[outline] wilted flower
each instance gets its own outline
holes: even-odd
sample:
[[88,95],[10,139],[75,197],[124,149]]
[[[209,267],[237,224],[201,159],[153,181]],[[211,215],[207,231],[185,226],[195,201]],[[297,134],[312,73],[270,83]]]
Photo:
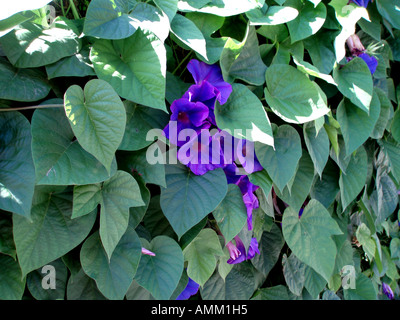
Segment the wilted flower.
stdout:
[[142,248],[141,250],[142,254],[153,256],[155,256],[155,253],[154,253],[143,247]]
[[243,261],[253,259],[256,253],[260,254],[258,247],[258,243],[256,239],[257,238],[252,238],[251,241],[250,245],[248,249],[248,253],[246,255],[246,249],[242,241],[239,236],[235,236],[234,238],[236,245],[232,243],[232,241],[228,242],[226,246],[227,246],[228,250],[229,250],[230,258],[227,262],[229,264],[237,264],[243,262]]
[[187,285],[185,288],[176,299],[177,300],[186,300],[197,293],[199,289],[199,284],[197,283],[189,277],[189,280]]
[[394,294],[390,286],[383,282],[382,283],[382,292],[391,300],[395,299],[394,298]]
[[232,241],[228,242],[226,245],[229,251],[230,257],[227,262],[229,264],[237,264],[242,262],[246,260],[246,250],[242,241],[241,240],[239,236],[235,236],[234,239],[236,244],[233,244]]
[[347,57],[347,61],[351,61],[354,57],[358,57],[364,60],[370,70],[371,74],[373,74],[376,70],[378,63],[377,59],[373,56],[366,53],[366,50],[361,42],[359,38],[356,34],[352,34],[346,41],[348,48],[352,55],[352,57]]

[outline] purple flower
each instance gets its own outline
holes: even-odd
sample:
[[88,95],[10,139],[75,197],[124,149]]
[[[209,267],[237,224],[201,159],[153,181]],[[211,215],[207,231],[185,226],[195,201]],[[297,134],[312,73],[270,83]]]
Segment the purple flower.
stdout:
[[373,56],[370,56],[370,55],[366,53],[366,50],[361,42],[359,38],[356,34],[352,34],[346,41],[347,45],[352,55],[352,57],[348,57],[345,59],[349,62],[350,61],[355,57],[359,57],[365,61],[368,66],[370,70],[371,74],[373,74],[376,70],[378,63],[377,59]]
[[369,4],[370,0],[349,0],[349,3],[353,3],[359,6],[363,6],[361,7],[367,8],[368,4]]
[[[209,114],[208,107],[200,102],[192,102],[187,99],[181,98],[173,102],[170,107],[172,114],[170,118],[170,123],[164,128],[164,132],[167,138],[174,141],[179,146],[186,142],[178,142],[177,135],[184,129],[192,129],[196,131],[196,132],[200,132],[201,129],[207,128],[211,125],[205,121]],[[171,136],[170,133],[171,121],[176,121],[176,132],[173,130],[172,134],[177,136]]]
[[252,238],[251,241],[248,251],[247,258],[248,260],[252,259],[255,255],[256,253],[259,254],[260,254],[258,247],[258,243],[256,238]]
[[371,72],[373,75],[376,70],[378,63],[377,59],[373,56],[371,56],[366,53],[362,53],[357,56],[361,58],[365,61],[369,68]]
[[197,293],[199,289],[199,284],[190,278],[189,279],[188,283],[186,287],[180,294],[176,299],[177,300],[186,300]]
[[383,282],[382,283],[382,292],[391,300],[395,299],[394,298],[394,294],[390,286]]
[[155,256],[155,253],[152,252],[143,247],[142,248],[141,250],[142,254],[153,256]]
[[189,71],[192,75],[196,84],[200,84],[205,81],[213,86],[216,97],[220,104],[224,104],[227,100],[229,96],[232,91],[232,86],[228,83],[224,81],[220,68],[217,64],[209,65],[196,59],[192,59],[188,64],[187,67]]
[[192,102],[201,102],[209,108],[209,116],[207,120],[214,125],[216,125],[214,110],[216,100],[217,96],[215,92],[215,87],[206,81],[204,81],[199,84],[195,84],[189,87],[189,88],[182,97],[187,99]]
[[[236,152],[235,154],[238,160],[241,164],[244,170],[249,174],[253,172],[259,171],[263,170],[263,168],[259,162],[255,153],[254,148],[254,142],[245,139],[241,139],[241,141],[238,141],[236,148]],[[250,152],[250,154],[246,153]]]
[[243,243],[239,236],[235,236],[234,239],[236,244],[235,244],[231,241],[226,244],[226,246],[228,249],[230,255],[230,259],[228,259],[227,263],[230,264],[237,264],[243,262],[243,261],[252,259],[255,255],[256,253],[260,254],[258,247],[258,243],[255,237],[251,239],[250,247],[249,245],[247,256],[246,253],[246,248],[245,248]]
[[194,174],[198,175],[202,175],[209,171],[219,168],[223,168],[225,166],[222,151],[218,139],[215,139],[215,136],[211,136],[209,130],[201,130],[200,134],[193,137],[178,150],[178,160],[189,167]]
[[228,242],[226,245],[228,249],[230,255],[230,259],[228,259],[227,263],[230,264],[237,264],[242,262],[246,260],[247,256],[246,255],[246,250],[242,241],[241,240],[239,236],[235,236],[234,238],[236,245],[231,242],[233,241]]
[[258,198],[257,198],[251,190],[243,195],[243,201],[246,207],[247,213],[247,220],[248,230],[252,230],[252,215],[253,209],[257,209],[259,206]]
[[303,213],[304,209],[305,208],[301,208],[298,215],[299,215],[299,217],[300,219]]

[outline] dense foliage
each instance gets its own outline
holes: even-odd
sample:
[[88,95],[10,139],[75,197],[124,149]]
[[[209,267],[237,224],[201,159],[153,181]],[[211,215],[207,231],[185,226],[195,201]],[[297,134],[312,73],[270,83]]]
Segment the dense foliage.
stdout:
[[400,161],[400,10],[397,0],[218,0],[117,0],[65,1],[31,0],[0,3],[0,299],[201,299],[206,300],[267,299],[399,299],[400,257],[399,219]]

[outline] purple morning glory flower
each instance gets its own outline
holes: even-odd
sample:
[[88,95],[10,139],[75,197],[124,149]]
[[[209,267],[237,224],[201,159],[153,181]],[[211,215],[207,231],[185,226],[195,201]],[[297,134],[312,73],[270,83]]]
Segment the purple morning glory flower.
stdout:
[[234,237],[236,245],[231,242],[233,241],[228,242],[226,245],[228,249],[230,255],[230,259],[228,259],[227,263],[230,264],[237,264],[242,262],[246,260],[247,256],[246,255],[246,250],[243,243],[238,235]]
[[377,59],[373,56],[371,56],[366,53],[362,53],[357,56],[361,58],[365,61],[369,68],[371,72],[373,75],[376,70],[378,63]]
[[179,161],[188,166],[193,173],[197,175],[202,175],[209,171],[219,168],[223,168],[225,166],[224,159],[219,141],[215,137],[211,135],[209,130],[203,129],[198,135],[193,137],[178,150],[178,157]]
[[228,83],[224,81],[220,68],[217,64],[209,65],[204,62],[199,61],[195,59],[193,59],[188,63],[187,67],[189,71],[192,75],[196,84],[200,84],[204,81],[206,81],[214,87],[216,98],[220,103],[220,104],[224,104],[227,100],[232,91],[232,86]]
[[208,107],[200,102],[192,102],[187,99],[181,98],[173,102],[170,107],[172,114],[169,121],[176,121],[176,132],[171,133],[176,137],[170,136],[170,130],[171,122],[163,130],[167,138],[174,141],[179,146],[186,142],[178,142],[177,135],[184,129],[192,129],[198,132],[203,128],[207,128],[211,125],[205,121],[209,114]]
[[350,0],[349,3],[353,3],[357,5],[362,7],[367,8],[368,4],[369,4],[370,0]]
[[176,299],[177,300],[186,300],[197,293],[199,289],[199,284],[190,278],[189,279],[188,283],[186,287],[180,294]]
[[382,292],[391,300],[395,299],[394,298],[394,294],[390,286],[383,282],[382,283]]
[[251,240],[251,242],[248,251],[247,258],[248,260],[252,259],[255,255],[256,253],[259,254],[260,254],[258,247],[258,243],[256,238],[253,237]]
[[252,230],[252,213],[253,209],[257,209],[259,206],[258,198],[257,198],[251,190],[243,195],[243,201],[246,207],[247,213],[247,220],[248,230]]
[[209,108],[209,116],[207,120],[214,125],[216,125],[214,110],[216,100],[217,96],[215,92],[215,88],[211,84],[206,81],[204,81],[199,84],[195,84],[190,86],[189,88],[182,97],[187,99],[192,102],[201,102]]
[[303,213],[304,209],[304,208],[301,208],[299,212],[299,217],[300,219]]
[[[236,148],[236,155],[238,160],[241,164],[245,171],[249,174],[253,172],[259,171],[263,170],[263,168],[259,162],[255,153],[254,148],[254,142],[244,139],[240,140],[242,141],[238,141]],[[248,150],[251,154],[247,154]],[[241,139],[236,139],[239,140]]]
[[227,263],[230,264],[237,264],[243,262],[243,261],[253,259],[256,253],[260,254],[258,247],[258,243],[256,239],[257,238],[252,238],[251,241],[248,251],[247,256],[246,253],[246,248],[245,248],[243,243],[239,236],[235,236],[234,238],[236,245],[231,241],[226,244],[227,247],[230,255],[230,259],[228,259]]

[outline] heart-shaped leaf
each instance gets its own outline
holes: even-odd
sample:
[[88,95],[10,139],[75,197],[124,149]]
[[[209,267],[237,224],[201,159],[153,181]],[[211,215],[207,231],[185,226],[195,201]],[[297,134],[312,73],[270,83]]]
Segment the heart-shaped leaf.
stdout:
[[125,109],[119,97],[108,83],[102,80],[97,79],[93,79],[86,84],[83,91],[79,86],[75,85],[69,87],[64,96],[64,106],[66,114],[72,129],[77,139],[82,147],[98,159],[105,167],[110,174],[111,166],[116,151],[122,140],[125,131],[126,115]]
[[30,214],[35,182],[35,171],[32,158],[31,147],[31,130],[29,122],[20,112],[1,112],[0,115],[0,179],[0,207],[1,209],[16,213],[29,218]]
[[139,238],[133,228],[128,228],[116,247],[110,260],[102,245],[100,238],[99,231],[92,234],[84,243],[81,250],[80,256],[83,269],[88,276],[95,280],[98,288],[105,297],[112,300],[122,300],[128,290],[137,270],[141,256],[141,243]]
[[162,188],[160,202],[162,210],[164,214],[179,237],[199,222],[216,208],[226,195],[228,188],[225,174],[222,169],[218,169],[210,171],[203,175],[195,175],[185,166],[180,164],[176,165],[165,165],[167,188]]
[[143,287],[149,291],[155,299],[161,300],[165,300],[169,299],[177,286],[182,275],[184,262],[182,251],[178,244],[172,239],[166,236],[157,236],[149,243],[145,242],[144,247],[153,253],[155,256],[145,255],[142,256],[135,278],[136,281]]

